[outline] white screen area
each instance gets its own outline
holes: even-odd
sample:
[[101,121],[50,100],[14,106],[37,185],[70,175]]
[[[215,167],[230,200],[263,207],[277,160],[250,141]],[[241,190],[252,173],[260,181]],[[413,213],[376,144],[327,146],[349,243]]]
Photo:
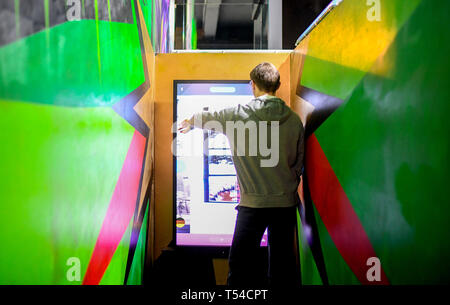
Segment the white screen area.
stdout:
[[[235,226],[237,212],[235,208],[239,202],[239,188],[229,146],[228,139],[222,134],[196,128],[186,134],[177,133],[175,140],[176,150],[176,237],[177,245],[192,246],[230,246]],[[202,83],[177,83],[176,121],[179,123],[185,119],[191,118],[193,114],[205,111],[219,111],[225,108],[247,104],[253,98],[250,85],[246,83],[234,84]],[[261,242],[264,246],[267,242],[266,234]]]

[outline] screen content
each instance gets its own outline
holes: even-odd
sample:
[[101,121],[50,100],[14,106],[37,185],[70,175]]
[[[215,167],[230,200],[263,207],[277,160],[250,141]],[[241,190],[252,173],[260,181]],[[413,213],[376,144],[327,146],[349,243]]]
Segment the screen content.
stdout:
[[[227,137],[223,134],[196,128],[185,134],[177,133],[175,139],[175,173],[174,177],[176,186],[175,214],[176,244],[180,246],[230,246],[232,241],[237,213],[235,209],[240,199],[239,187]],[[254,97],[249,82],[224,83],[203,83],[175,82],[176,92],[174,107],[177,122],[188,119],[195,113],[206,111],[218,111],[222,109],[248,103]],[[267,245],[267,234],[265,233],[261,243],[263,246]]]

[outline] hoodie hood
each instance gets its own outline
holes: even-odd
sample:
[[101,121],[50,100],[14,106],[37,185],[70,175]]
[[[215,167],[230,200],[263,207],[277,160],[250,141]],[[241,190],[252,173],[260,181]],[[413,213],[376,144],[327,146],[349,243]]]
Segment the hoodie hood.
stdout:
[[289,118],[292,113],[292,111],[285,103],[282,99],[272,96],[266,96],[255,98],[251,104],[249,104],[254,112],[255,116],[262,121],[279,121],[280,125],[285,122]]

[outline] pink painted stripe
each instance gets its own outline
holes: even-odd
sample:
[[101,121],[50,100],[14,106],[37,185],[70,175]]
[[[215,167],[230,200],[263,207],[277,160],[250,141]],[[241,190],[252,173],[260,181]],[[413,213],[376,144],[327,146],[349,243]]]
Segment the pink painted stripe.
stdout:
[[145,151],[146,138],[136,131],[135,131],[125,160],[118,180],[105,217],[92,255],[83,281],[83,285],[95,285],[99,284],[111,260],[113,255],[123,236],[134,214],[139,187],[143,160]]
[[388,285],[389,281],[381,266],[381,281],[369,281],[367,278],[367,272],[373,265],[367,266],[367,262],[368,258],[377,256],[369,239],[343,188],[342,187],[317,139],[313,133],[308,139],[306,147],[306,166],[311,196],[314,204],[325,226],[338,250],[348,265],[362,284],[372,285],[377,284]]

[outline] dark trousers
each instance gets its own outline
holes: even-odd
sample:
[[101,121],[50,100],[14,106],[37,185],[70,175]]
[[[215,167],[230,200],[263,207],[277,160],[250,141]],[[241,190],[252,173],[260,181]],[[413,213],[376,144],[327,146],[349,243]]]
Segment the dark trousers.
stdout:
[[[228,285],[232,286],[247,287],[255,287],[263,285],[276,286],[297,286],[299,274],[294,246],[294,241],[297,223],[296,212],[296,207],[288,208],[252,208],[237,206],[238,212],[234,234],[229,256],[229,264]],[[266,228],[268,229],[268,251],[269,263],[268,274],[262,274],[262,262],[260,256],[260,244]]]

